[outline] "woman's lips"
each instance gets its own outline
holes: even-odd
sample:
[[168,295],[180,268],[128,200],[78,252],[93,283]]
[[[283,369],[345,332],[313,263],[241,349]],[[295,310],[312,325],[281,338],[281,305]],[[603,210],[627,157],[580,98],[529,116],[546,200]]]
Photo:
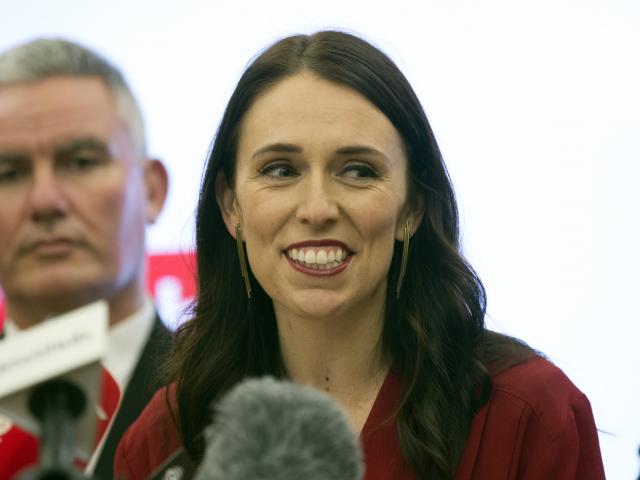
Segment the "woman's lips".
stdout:
[[319,247],[332,247],[341,248],[346,251],[350,251],[348,247],[344,242],[338,240],[332,239],[322,239],[318,240],[309,240],[290,244],[286,249],[288,251],[292,249],[308,248]]
[[345,259],[340,262],[334,262],[331,264],[326,264],[321,267],[319,264],[309,264],[294,260],[289,255],[285,254],[285,257],[291,267],[295,270],[308,275],[321,277],[324,276],[331,276],[339,274],[349,266],[353,258],[353,255],[348,255]]
[[311,240],[290,244],[283,253],[291,266],[296,270],[309,275],[318,276],[336,275],[344,270],[349,264],[353,255],[345,243],[334,239],[322,239],[318,240]]

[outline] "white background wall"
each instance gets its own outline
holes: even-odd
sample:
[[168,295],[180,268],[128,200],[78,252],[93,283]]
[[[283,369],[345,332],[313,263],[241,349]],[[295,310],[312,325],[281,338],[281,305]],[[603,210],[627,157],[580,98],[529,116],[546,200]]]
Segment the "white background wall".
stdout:
[[123,68],[140,100],[147,118],[150,151],[167,162],[173,180],[169,203],[159,223],[150,230],[149,245],[152,252],[169,252],[192,247],[192,215],[204,157],[231,91],[245,64],[259,50],[282,35],[338,26],[359,32],[390,54],[412,82],[431,120],[460,199],[466,253],[487,285],[491,327],[523,338],[563,368],[591,400],[599,429],[609,479],[633,479],[640,469],[636,454],[640,439],[640,315],[638,311],[640,220],[640,1],[542,1],[519,3],[512,1],[322,1],[219,2],[175,1],[0,0],[0,50],[37,35],[61,35],[98,49]]

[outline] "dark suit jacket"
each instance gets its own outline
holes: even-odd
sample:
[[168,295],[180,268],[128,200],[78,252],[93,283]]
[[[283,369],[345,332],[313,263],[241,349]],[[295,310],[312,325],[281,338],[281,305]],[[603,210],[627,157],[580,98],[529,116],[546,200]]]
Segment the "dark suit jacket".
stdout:
[[126,430],[137,418],[149,401],[159,386],[157,376],[157,367],[169,350],[171,342],[171,333],[164,325],[156,314],[154,325],[148,340],[144,347],[139,360],[132,374],[115,418],[110,429],[94,472],[94,477],[99,480],[111,480],[113,476],[113,467],[116,448],[120,439]]

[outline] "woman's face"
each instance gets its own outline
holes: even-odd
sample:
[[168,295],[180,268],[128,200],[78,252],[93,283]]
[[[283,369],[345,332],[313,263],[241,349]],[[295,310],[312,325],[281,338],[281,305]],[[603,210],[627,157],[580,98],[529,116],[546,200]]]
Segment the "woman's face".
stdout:
[[355,90],[325,80],[306,71],[284,79],[263,93],[247,112],[240,130],[233,191],[220,187],[218,197],[228,230],[235,237],[234,225],[239,222],[242,228],[250,267],[262,287],[273,300],[276,312],[286,311],[308,317],[324,317],[369,310],[374,306],[383,306],[395,238],[402,241],[407,197],[407,161],[400,135],[384,114]]

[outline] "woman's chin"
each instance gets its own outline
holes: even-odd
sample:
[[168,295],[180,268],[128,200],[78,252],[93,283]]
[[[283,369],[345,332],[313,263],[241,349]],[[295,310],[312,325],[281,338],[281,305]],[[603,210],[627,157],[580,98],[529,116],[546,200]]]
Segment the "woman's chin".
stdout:
[[335,319],[348,312],[350,303],[344,295],[334,292],[322,290],[314,290],[310,291],[296,292],[295,298],[290,298],[285,301],[275,308],[282,309],[282,313],[287,312],[299,317],[323,319]]

